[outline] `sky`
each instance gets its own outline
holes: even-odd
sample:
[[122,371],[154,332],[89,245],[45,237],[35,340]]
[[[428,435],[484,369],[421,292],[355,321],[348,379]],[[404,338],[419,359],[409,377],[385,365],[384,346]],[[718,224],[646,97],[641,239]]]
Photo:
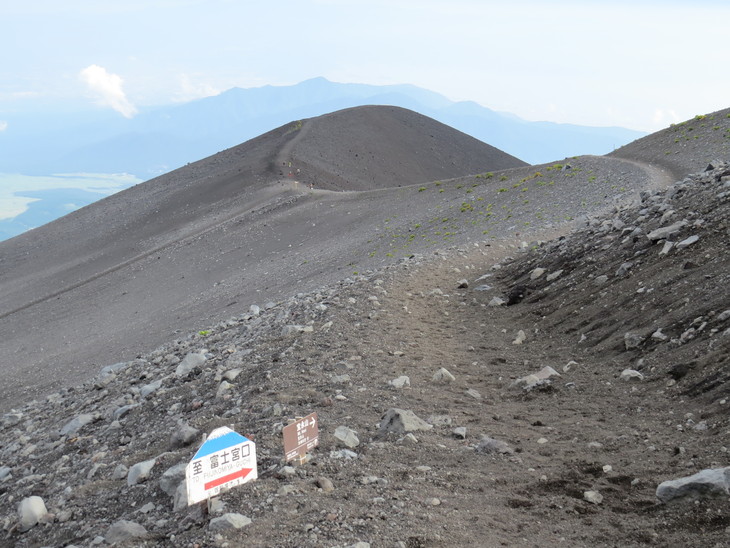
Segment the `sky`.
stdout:
[[730,73],[725,70],[729,41],[721,23],[730,20],[730,3],[726,0],[511,0],[280,0],[275,2],[233,0],[0,0],[0,132],[9,129],[4,113],[85,105],[114,109],[120,116],[133,117],[141,107],[183,102],[219,93],[234,86],[291,85],[319,75],[336,82],[376,84],[413,84],[442,94],[452,100],[471,100],[494,110],[509,112],[528,119],[654,131],[698,114],[730,107]]

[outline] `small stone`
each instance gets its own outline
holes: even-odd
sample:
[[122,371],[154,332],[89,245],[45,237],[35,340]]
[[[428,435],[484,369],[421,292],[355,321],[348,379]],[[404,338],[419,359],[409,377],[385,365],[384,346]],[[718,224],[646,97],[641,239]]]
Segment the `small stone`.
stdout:
[[95,419],[94,415],[88,414],[81,414],[70,421],[63,426],[60,431],[60,435],[64,436],[76,434],[82,427],[90,423]]
[[558,278],[563,273],[562,269],[554,272],[550,274],[545,279],[549,282],[551,282]]
[[415,431],[423,431],[431,430],[433,426],[427,423],[415,415],[414,411],[391,408],[386,413],[381,420],[379,428],[379,434],[382,435],[388,433],[403,434]]
[[486,436],[484,436],[475,449],[478,452],[489,454],[514,454],[514,449],[509,446],[506,442]]
[[203,349],[196,352],[192,352],[186,355],[185,357],[178,365],[175,372],[176,377],[184,377],[191,373],[193,369],[202,367],[207,361],[205,355],[207,351]]
[[427,422],[435,426],[451,426],[452,422],[452,418],[448,415],[432,415],[428,417]]
[[199,438],[200,434],[199,430],[185,423],[179,423],[177,427],[171,436],[170,441],[170,445],[174,448],[180,448],[189,445]]
[[399,440],[397,440],[401,443],[408,444],[408,445],[417,444],[419,440],[418,439],[414,434],[409,432],[404,437]]
[[410,387],[410,378],[404,375],[399,377],[388,382],[388,384],[394,388],[399,389],[406,387]]
[[351,449],[356,447],[361,443],[355,431],[345,426],[338,426],[333,434],[335,439],[338,443],[338,445],[346,447]]
[[146,398],[161,388],[162,384],[162,379],[158,380],[143,386],[140,390],[140,398]]
[[458,439],[466,439],[467,435],[467,431],[466,427],[456,427],[452,432],[453,436],[457,438]]
[[48,513],[43,499],[38,496],[32,496],[23,499],[18,506],[19,527],[21,532],[24,532],[29,530],[39,523],[44,516]]
[[232,389],[233,385],[224,379],[219,385],[216,394],[216,399],[221,399],[226,397]]
[[662,255],[667,255],[675,245],[673,242],[666,240],[668,241],[665,241],[663,246],[659,253],[660,257]]
[[482,397],[481,393],[474,389],[469,389],[465,390],[465,394],[477,400],[481,400],[483,398]]
[[523,330],[519,330],[516,337],[512,342],[513,345],[520,345],[524,342],[526,338],[526,334]]
[[174,496],[179,484],[185,480],[187,462],[181,462],[167,469],[162,475],[159,482],[161,490],[171,497]]
[[446,369],[442,367],[436,372],[434,374],[431,381],[438,382],[444,382],[449,383],[454,381],[455,377]]
[[469,283],[468,280],[464,279],[462,279],[457,282],[457,287],[460,289],[464,289],[469,287]]
[[604,465],[602,468],[603,472],[605,473],[609,473],[613,471],[613,469],[611,465]]
[[699,240],[699,236],[695,235],[693,235],[681,241],[676,245],[677,249],[683,249],[695,243]]
[[679,232],[683,227],[687,224],[686,221],[679,221],[669,226],[660,228],[653,231],[647,234],[648,239],[652,241],[664,240]]
[[593,490],[583,492],[583,497],[586,501],[596,505],[601,504],[603,500],[603,496],[597,491]]
[[644,337],[636,333],[628,332],[624,334],[624,344],[626,350],[630,350],[638,348],[644,341]]
[[606,275],[599,275],[601,276],[597,276],[594,280],[594,284],[597,285],[602,285],[608,282],[608,276]]
[[545,272],[545,268],[540,268],[538,267],[533,270],[530,275],[530,279],[532,280],[536,280],[542,276]]
[[495,296],[489,301],[488,306],[493,307],[499,307],[505,305],[506,301],[500,298]]
[[628,382],[631,381],[640,381],[644,379],[644,375],[638,371],[630,369],[625,369],[620,376],[621,380]]
[[333,482],[329,479],[325,477],[320,477],[315,480],[315,483],[323,492],[328,493],[334,491],[334,487]]
[[128,469],[124,464],[118,463],[112,473],[111,478],[114,480],[118,480],[125,479],[128,474]]
[[542,437],[537,440],[537,443],[542,445],[543,444],[547,444],[549,439]]
[[694,498],[703,498],[715,496],[726,496],[730,495],[730,467],[714,469],[706,469],[693,475],[673,480],[663,482],[657,487],[656,496],[661,502],[666,503],[676,499],[687,497]]
[[127,482],[128,486],[135,485],[144,481],[148,478],[156,462],[156,459],[150,459],[133,465],[129,470],[127,477]]
[[652,333],[651,337],[653,340],[660,341],[665,341],[669,339],[669,337],[663,333],[662,332],[661,328],[659,328],[653,333]]
[[234,529],[240,529],[252,523],[251,519],[239,513],[228,513],[211,520],[208,527],[210,531],[222,531]]
[[110,526],[104,537],[107,543],[111,544],[122,543],[129,540],[139,538],[143,538],[147,536],[147,530],[141,525],[135,522],[127,520],[119,520]]

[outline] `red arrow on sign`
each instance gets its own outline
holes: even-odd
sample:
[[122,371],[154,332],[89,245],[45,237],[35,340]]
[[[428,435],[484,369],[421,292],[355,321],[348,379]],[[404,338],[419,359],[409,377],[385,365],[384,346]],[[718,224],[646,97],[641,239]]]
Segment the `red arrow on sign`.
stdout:
[[231,481],[241,478],[245,478],[252,470],[251,468],[244,468],[233,473],[216,479],[210,482],[204,484],[204,489],[208,490]]

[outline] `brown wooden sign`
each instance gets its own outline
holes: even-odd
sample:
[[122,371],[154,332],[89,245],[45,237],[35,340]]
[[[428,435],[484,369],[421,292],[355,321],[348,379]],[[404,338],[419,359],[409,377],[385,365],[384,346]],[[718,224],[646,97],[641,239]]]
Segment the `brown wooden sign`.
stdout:
[[300,418],[293,422],[283,428],[283,437],[284,449],[286,462],[298,458],[301,462],[306,454],[312,449],[318,445],[318,423],[316,411],[303,418]]

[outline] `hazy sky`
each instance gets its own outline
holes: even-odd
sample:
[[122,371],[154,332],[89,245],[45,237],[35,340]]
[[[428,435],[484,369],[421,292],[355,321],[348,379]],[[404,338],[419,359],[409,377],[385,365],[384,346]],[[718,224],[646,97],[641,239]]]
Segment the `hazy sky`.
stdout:
[[492,109],[511,112],[527,119],[595,125],[615,125],[651,131],[697,114],[730,107],[730,74],[726,69],[730,45],[723,25],[730,19],[730,3],[726,0],[563,0],[559,1],[395,0],[286,0],[273,2],[237,0],[0,0],[0,132],[7,128],[2,113],[51,106],[58,100],[103,104],[125,116],[134,116],[140,106],[184,101],[217,93],[234,86],[289,85],[320,75],[337,82],[380,84],[409,83],[438,92],[454,100],[472,100]]

